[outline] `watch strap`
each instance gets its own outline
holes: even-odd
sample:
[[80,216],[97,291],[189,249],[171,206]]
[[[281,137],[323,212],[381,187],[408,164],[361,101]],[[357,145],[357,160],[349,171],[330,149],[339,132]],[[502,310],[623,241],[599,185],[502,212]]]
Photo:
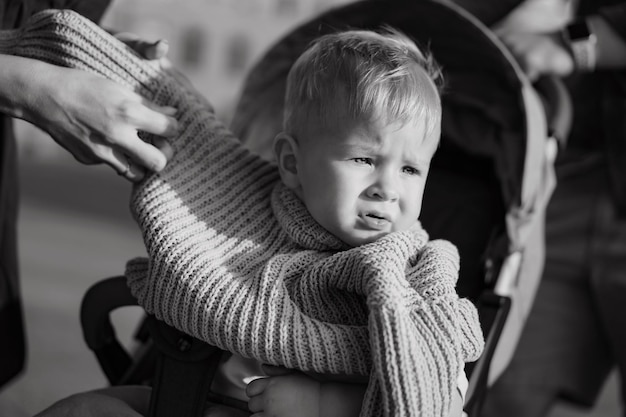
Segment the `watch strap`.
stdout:
[[563,35],[565,42],[569,47],[577,70],[583,72],[590,72],[595,70],[597,57],[596,54],[596,44],[597,40],[596,36],[593,32],[590,23],[585,19],[578,19],[567,25],[564,30]]

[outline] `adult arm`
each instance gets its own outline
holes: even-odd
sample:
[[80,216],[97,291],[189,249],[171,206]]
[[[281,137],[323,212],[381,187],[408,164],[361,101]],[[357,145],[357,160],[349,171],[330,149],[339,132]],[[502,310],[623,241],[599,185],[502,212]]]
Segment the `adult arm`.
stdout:
[[[171,154],[171,149],[164,140],[158,139],[152,144],[146,144],[136,135],[139,129],[168,136],[175,131],[176,123],[173,117],[174,110],[159,108],[141,100],[137,96],[110,82],[94,76],[28,59],[2,55],[0,50],[0,112],[29,121],[46,131],[62,146],[72,153],[76,159],[84,163],[106,163],[131,180],[142,179],[145,170],[160,171]],[[0,8],[0,28],[9,30],[22,27],[30,16],[44,9],[53,7],[73,10],[97,23],[104,13],[110,1],[104,0],[82,1],[78,0],[50,1],[17,0],[1,3]],[[146,59],[162,59],[168,50],[163,42],[147,43],[135,38],[124,41]]]
[[[532,80],[543,74],[566,76],[577,70],[573,56],[560,30],[570,19],[563,15],[564,9],[552,8],[553,16],[544,5],[545,0],[529,0],[517,9],[494,27],[495,31],[509,48],[527,74]],[[602,70],[618,70],[626,67],[626,2],[600,9],[595,13],[581,17],[587,20],[596,38],[595,51],[596,58],[595,69]],[[546,22],[543,26],[537,25],[538,21]]]
[[588,18],[593,31],[597,38],[596,53],[597,51],[597,68],[602,69],[616,70],[626,68],[626,3],[609,7],[600,10],[598,14],[592,15]]

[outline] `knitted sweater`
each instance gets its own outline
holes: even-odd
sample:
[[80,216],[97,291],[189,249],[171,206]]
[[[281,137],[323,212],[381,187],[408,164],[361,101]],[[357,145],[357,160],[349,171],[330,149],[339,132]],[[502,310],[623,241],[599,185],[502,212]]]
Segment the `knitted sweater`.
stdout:
[[70,11],[48,11],[35,15],[23,30],[0,33],[0,51],[94,72],[127,86],[160,105],[178,107],[181,132],[172,144],[176,153],[163,172],[151,175],[132,190],[131,208],[143,234],[148,257],[131,260],[126,267],[129,286],[141,305],[156,317],[213,345],[266,363],[329,374],[370,376],[361,414],[365,416],[447,416],[452,394],[464,362],[477,359],[484,343],[476,311],[471,302],[459,298],[454,290],[459,268],[456,247],[445,241],[430,241],[419,223],[409,230],[388,235],[373,243],[350,249],[314,221],[299,199],[280,183],[276,168],[245,149],[217,119],[204,99],[181,84],[156,63],[145,61],[90,21]]

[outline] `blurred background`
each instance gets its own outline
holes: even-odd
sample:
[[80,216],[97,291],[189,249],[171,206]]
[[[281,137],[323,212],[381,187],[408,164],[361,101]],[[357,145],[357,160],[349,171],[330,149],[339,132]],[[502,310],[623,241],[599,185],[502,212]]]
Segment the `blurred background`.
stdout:
[[[79,319],[80,300],[90,285],[106,277],[121,274],[128,259],[145,253],[139,233],[129,214],[128,207],[129,186],[107,167],[84,167],[44,134],[27,124],[18,123],[21,185],[20,237],[19,248],[23,296],[28,338],[28,361],[26,371],[13,383],[0,392],[0,417],[30,417],[59,399],[78,392],[105,386],[106,381],[95,359],[82,340]],[[245,75],[260,56],[273,42],[297,24],[322,11],[349,1],[341,0],[115,0],[111,5],[102,23],[105,28],[137,34],[147,40],[167,39],[170,45],[169,58],[214,105],[221,119],[229,121]],[[618,417],[617,379],[613,375],[592,413],[561,405],[552,413],[551,417],[601,416]],[[117,312],[114,319],[121,337],[128,345],[141,312],[132,308]]]

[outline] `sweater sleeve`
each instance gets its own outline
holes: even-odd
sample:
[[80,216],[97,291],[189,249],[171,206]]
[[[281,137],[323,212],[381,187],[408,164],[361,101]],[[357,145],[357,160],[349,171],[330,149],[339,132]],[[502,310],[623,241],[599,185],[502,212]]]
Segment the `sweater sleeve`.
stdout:
[[[467,299],[458,297],[455,287],[458,277],[459,254],[456,248],[452,243],[442,240],[433,240],[426,245],[414,267],[410,269],[408,276],[410,284],[423,299],[418,308],[432,310],[441,321],[435,322],[438,326],[449,329],[450,323],[454,324],[457,333],[449,336],[459,343],[464,363],[477,360],[484,347],[484,339],[481,328],[476,307]],[[434,268],[436,258],[444,258],[447,262],[438,262]]]
[[[188,253],[202,253],[207,245],[217,241],[224,251],[215,254],[226,263],[248,251],[260,229],[271,229],[274,225],[268,197],[279,176],[275,167],[245,149],[238,139],[217,119],[212,109],[200,94],[180,82],[156,62],[142,59],[135,52],[91,21],[71,10],[56,11],[50,10],[35,14],[21,29],[0,31],[0,51],[14,55],[40,60],[55,65],[88,71],[123,85],[158,105],[178,108],[179,134],[170,141],[175,154],[163,171],[148,176],[134,187],[131,199],[132,212],[142,232],[149,260],[137,262],[127,275],[132,292],[145,309],[162,317],[170,317],[178,312],[170,311],[167,301],[159,298],[160,290],[179,283],[169,279],[173,268],[185,265],[193,271],[198,257],[189,260]],[[141,132],[143,140],[151,140],[151,136]]]
[[[147,221],[147,217],[164,211],[161,203],[166,200],[182,212],[181,206],[185,206],[187,214],[204,220],[209,219],[207,201],[211,204],[224,199],[229,202],[227,209],[236,208],[240,213],[246,206],[241,204],[244,195],[250,200],[269,198],[269,193],[278,176],[275,168],[247,150],[216,116],[208,103],[197,91],[181,82],[157,62],[143,59],[129,47],[77,12],[69,10],[47,10],[32,16],[22,29],[0,31],[0,52],[39,60],[55,65],[88,71],[120,84],[158,105],[178,108],[179,135],[170,141],[175,153],[163,171],[149,176],[133,190],[133,213],[145,233],[161,230]],[[145,235],[146,245],[151,252],[152,236]],[[149,142],[153,136],[140,131],[141,138]],[[166,192],[155,190],[156,185],[165,188]]]

